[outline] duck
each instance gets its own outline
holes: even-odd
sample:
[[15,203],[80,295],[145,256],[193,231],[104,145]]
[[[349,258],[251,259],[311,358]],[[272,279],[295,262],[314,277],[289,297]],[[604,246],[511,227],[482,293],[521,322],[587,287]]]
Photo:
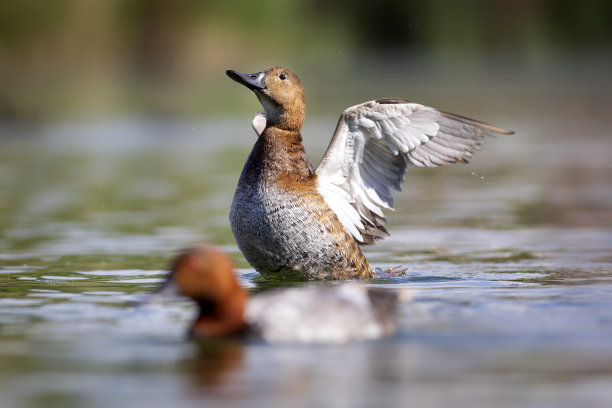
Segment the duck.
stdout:
[[487,135],[508,135],[514,132],[479,121],[397,98],[386,98],[368,101],[348,108],[342,112],[328,147],[316,170],[305,153],[300,132],[305,120],[306,107],[304,86],[294,72],[284,66],[274,66],[252,74],[231,70],[226,71],[227,76],[254,92],[264,110],[255,115],[252,124],[258,136],[241,173],[230,210],[230,224],[239,249],[250,264],[265,277],[274,275],[286,279],[319,279],[323,280],[368,279],[375,275],[361,249],[389,235],[383,210],[393,210],[392,190],[400,191],[409,166],[434,167],[468,161]]
[[169,274],[155,294],[158,299],[176,295],[187,296],[198,305],[198,314],[188,330],[189,337],[196,340],[225,338],[259,340],[270,343],[340,344],[352,341],[374,340],[393,335],[397,331],[398,307],[400,302],[409,299],[410,295],[383,288],[369,287],[357,282],[339,282],[335,284],[272,289],[252,296],[239,284],[234,271],[234,264],[226,253],[211,244],[197,244],[186,249],[174,258]]

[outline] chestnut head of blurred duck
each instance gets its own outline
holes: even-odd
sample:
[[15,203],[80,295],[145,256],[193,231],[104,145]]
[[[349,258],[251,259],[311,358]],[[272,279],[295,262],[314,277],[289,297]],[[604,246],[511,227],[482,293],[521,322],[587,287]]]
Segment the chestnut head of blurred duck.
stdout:
[[267,125],[276,127],[283,130],[299,132],[305,120],[305,94],[303,85],[297,75],[285,67],[275,66],[256,73],[247,74],[232,70],[227,70],[226,73],[230,78],[252,90],[256,95],[264,109]]
[[188,297],[194,300],[199,307],[199,314],[189,330],[190,337],[205,338],[239,335],[245,331],[247,326],[245,322],[245,310],[248,299],[248,294],[239,284],[234,276],[233,271],[234,266],[229,257],[218,249],[212,246],[202,244],[190,248],[176,257],[167,280],[160,289],[160,292],[174,292]]

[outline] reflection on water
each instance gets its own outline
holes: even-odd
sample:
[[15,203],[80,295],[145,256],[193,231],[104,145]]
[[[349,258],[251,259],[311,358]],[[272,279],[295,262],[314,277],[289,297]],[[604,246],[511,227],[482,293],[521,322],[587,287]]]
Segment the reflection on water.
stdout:
[[[0,158],[0,388],[3,406],[62,407],[155,406],[225,406],[229,403],[251,406],[390,406],[397,403],[430,406],[526,406],[543,407],[605,406],[612,397],[612,255],[612,184],[609,141],[597,134],[586,143],[559,130],[578,128],[579,124],[522,120],[515,126],[516,136],[489,140],[469,165],[437,169],[411,169],[390,221],[391,237],[365,250],[374,267],[409,266],[405,276],[371,280],[370,285],[411,291],[412,300],[402,306],[400,332],[396,338],[336,347],[274,346],[258,343],[185,341],[185,331],[196,310],[184,299],[134,306],[163,279],[170,257],[181,247],[204,239],[222,245],[238,264],[242,284],[254,292],[284,284],[262,279],[244,262],[231,236],[227,216],[237,177],[255,136],[248,127],[229,121],[166,124],[122,122],[50,126],[27,136],[6,128]],[[326,144],[335,119],[322,119],[305,130],[306,146],[316,161]],[[236,137],[224,141],[212,136],[221,130]]]

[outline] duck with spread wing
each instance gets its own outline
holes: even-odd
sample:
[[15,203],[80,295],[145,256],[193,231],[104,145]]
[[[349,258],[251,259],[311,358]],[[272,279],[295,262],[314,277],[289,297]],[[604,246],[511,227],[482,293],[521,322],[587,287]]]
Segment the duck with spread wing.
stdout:
[[480,146],[485,135],[510,134],[514,132],[471,119],[400,99],[390,98],[366,102],[346,109],[341,116],[329,146],[319,166],[315,169],[305,153],[300,132],[305,119],[305,103],[304,88],[296,74],[284,67],[276,66],[254,74],[246,74],[231,70],[225,71],[230,78],[252,90],[264,108],[264,114],[258,113],[253,120],[253,126],[259,135],[242,171],[230,211],[231,227],[239,248],[252,266],[265,276],[271,274],[312,279],[342,279],[371,278],[375,274],[359,247],[388,236],[383,209],[393,209],[392,190],[400,190],[408,167],[412,165],[431,167],[467,161]]

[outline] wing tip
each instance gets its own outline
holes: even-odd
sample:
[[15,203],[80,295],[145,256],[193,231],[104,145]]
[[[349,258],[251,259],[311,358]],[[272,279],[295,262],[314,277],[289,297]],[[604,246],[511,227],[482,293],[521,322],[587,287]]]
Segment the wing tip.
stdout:
[[484,122],[448,112],[440,111],[441,114],[449,118],[461,121],[461,122],[474,124],[479,126],[493,133],[501,134],[506,135],[512,135],[516,133],[511,130],[504,129]]
[[376,242],[384,239],[390,235],[384,226],[379,226],[374,229],[360,231],[363,239],[357,241],[359,245],[372,245]]

